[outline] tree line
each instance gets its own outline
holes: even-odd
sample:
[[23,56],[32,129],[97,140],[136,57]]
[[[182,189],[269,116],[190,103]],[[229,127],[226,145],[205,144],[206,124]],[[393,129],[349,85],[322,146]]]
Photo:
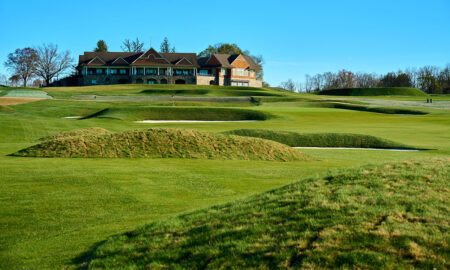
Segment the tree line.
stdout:
[[[69,68],[72,68],[73,74],[76,74],[76,66],[72,64],[74,60],[70,55],[69,51],[63,51],[59,50],[58,46],[53,44],[43,44],[42,46],[17,49],[12,53],[8,54],[7,60],[4,64],[13,75],[9,77],[0,74],[0,84],[7,85],[17,86],[21,84],[25,87],[31,85],[36,87],[45,86],[49,86],[54,79],[58,79],[62,75],[68,75]],[[223,43],[219,43],[214,45],[210,45],[198,54],[199,57],[207,57],[215,53],[234,54],[242,54],[250,56],[262,67],[264,63],[262,55],[255,56],[250,54],[249,50],[242,50],[237,44]],[[127,39],[122,41],[121,49],[125,52],[142,52],[146,51],[144,42],[137,38],[133,40]],[[169,41],[166,36],[160,45],[160,52],[165,53],[175,53],[176,49]],[[108,46],[104,40],[99,40],[93,50],[95,52],[108,52]],[[257,79],[263,79],[263,71],[256,72]]]
[[311,76],[307,74],[303,83],[295,82],[291,79],[281,83],[281,87],[290,91],[305,92],[310,93],[328,89],[351,88],[397,87],[413,87],[418,88],[426,92],[435,94],[450,93],[450,63],[446,66],[442,68],[435,66],[426,66],[419,68],[409,68],[395,72],[389,72],[385,74],[367,73],[356,73],[346,70],[341,70],[337,72],[325,72]]

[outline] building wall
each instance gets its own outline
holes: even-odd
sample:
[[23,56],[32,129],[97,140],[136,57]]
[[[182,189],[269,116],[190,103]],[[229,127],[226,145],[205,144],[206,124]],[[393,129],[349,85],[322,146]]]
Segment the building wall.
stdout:
[[216,84],[216,81],[215,76],[208,76],[202,75],[198,75],[197,78],[197,85],[210,85],[210,82],[213,81],[214,81],[214,84]]

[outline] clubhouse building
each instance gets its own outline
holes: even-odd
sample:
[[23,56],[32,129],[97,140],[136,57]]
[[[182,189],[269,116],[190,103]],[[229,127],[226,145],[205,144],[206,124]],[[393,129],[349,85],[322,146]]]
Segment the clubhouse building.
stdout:
[[79,85],[134,84],[187,84],[233,86],[244,86],[261,87],[263,81],[256,79],[256,74],[261,68],[250,56],[242,55],[214,54],[209,57],[199,57],[194,53],[160,53],[152,48],[145,52],[84,52],[84,54],[79,56],[79,63],[77,68],[79,76]]

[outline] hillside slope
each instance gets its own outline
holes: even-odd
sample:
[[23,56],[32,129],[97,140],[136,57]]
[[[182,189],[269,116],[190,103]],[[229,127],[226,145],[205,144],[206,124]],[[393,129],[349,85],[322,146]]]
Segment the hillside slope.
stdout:
[[368,135],[337,133],[313,133],[305,134],[287,131],[278,131],[262,129],[239,129],[225,132],[223,133],[225,134],[241,136],[254,137],[271,140],[288,145],[292,147],[342,147],[369,148],[392,149],[396,149],[400,148],[407,149],[417,149],[407,145],[384,139],[383,139]]
[[132,232],[112,237],[95,249],[88,264],[90,269],[143,269],[154,268],[183,269],[252,268],[256,269],[295,268],[315,269],[330,268],[351,268],[374,269],[410,268],[445,269],[450,267],[450,249],[448,244],[450,239],[450,196],[448,178],[450,174],[450,159],[436,159],[424,161],[412,161],[346,170],[322,178],[306,179],[294,184],[243,200],[195,212],[147,225]]
[[76,136],[46,140],[36,145],[20,150],[11,156],[35,157],[94,158],[182,158],[225,159],[284,161],[305,160],[305,156],[298,151],[282,144],[267,140],[235,136],[229,136],[206,132],[192,130],[152,128],[152,129],[128,131],[118,133],[89,136]]

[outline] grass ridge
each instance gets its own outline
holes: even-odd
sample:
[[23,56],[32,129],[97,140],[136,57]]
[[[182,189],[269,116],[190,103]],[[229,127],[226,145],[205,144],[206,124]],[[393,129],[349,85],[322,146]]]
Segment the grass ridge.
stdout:
[[418,148],[403,144],[369,135],[341,133],[300,133],[288,131],[279,131],[264,129],[239,129],[235,130],[227,131],[223,134],[253,137],[271,140],[293,147],[338,147],[361,148],[400,149],[398,148],[407,149],[420,149]]
[[[286,161],[305,160],[305,156],[298,151],[282,144],[268,140],[235,136],[230,136],[201,131],[176,129],[150,128],[152,129],[127,131],[118,133],[95,135],[61,137],[57,136],[53,138],[11,154],[12,156],[33,157],[93,158],[175,158],[249,160]],[[82,132],[73,132],[77,135]]]

